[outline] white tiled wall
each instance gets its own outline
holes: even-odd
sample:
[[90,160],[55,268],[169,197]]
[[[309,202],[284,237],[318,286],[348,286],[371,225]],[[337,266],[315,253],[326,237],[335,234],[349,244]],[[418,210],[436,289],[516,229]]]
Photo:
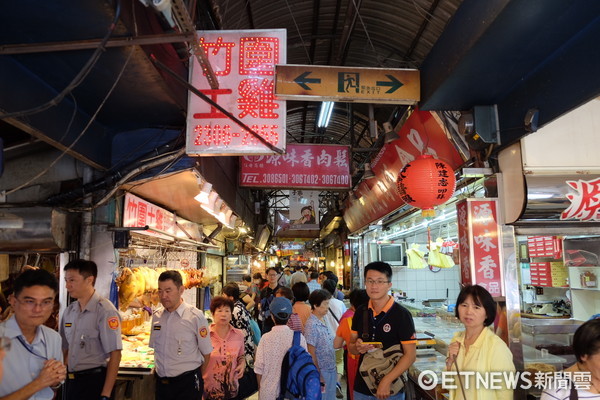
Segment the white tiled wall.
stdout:
[[406,292],[408,298],[415,298],[415,300],[438,299],[449,299],[449,303],[454,303],[460,291],[459,281],[460,277],[460,272],[457,265],[449,269],[441,269],[438,273],[431,272],[428,268],[415,270],[404,267],[400,268],[393,268],[392,285],[393,291],[400,290]]

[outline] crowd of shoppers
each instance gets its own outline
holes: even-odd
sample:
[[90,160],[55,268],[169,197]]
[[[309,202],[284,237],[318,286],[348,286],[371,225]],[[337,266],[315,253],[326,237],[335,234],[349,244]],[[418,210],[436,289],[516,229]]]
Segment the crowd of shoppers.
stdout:
[[[406,372],[416,359],[415,329],[410,313],[390,296],[392,269],[386,262],[373,262],[366,266],[364,272],[365,289],[354,289],[348,294],[350,309],[338,297],[341,292],[331,274],[296,269],[289,279],[281,279],[285,271],[269,268],[264,283],[261,274],[245,277],[246,291],[241,291],[237,283],[231,282],[223,287],[222,295],[213,298],[210,304],[212,323],[208,322],[203,312],[183,300],[184,287],[181,274],[176,270],[163,271],[158,278],[158,290],[161,307],[152,315],[150,345],[155,350],[156,400],[182,400],[203,398],[209,400],[244,399],[255,386],[260,400],[275,400],[281,397],[283,360],[296,334],[300,337],[299,346],[306,349],[320,377],[322,400],[341,398],[340,372],[346,376],[347,396],[350,400],[405,399],[404,381]],[[122,346],[120,315],[111,302],[98,295],[94,288],[98,269],[92,261],[74,260],[64,267],[66,289],[73,300],[61,317],[58,332],[44,325],[54,310],[58,284],[55,276],[41,269],[27,269],[16,278],[12,295],[8,299],[11,308],[10,317],[0,324],[0,399],[53,399],[58,388],[64,384],[64,399],[110,399],[117,375]],[[497,306],[490,293],[481,286],[464,286],[457,299],[455,313],[465,329],[456,333],[448,347],[446,366],[447,371],[462,371],[449,394],[450,400],[507,400],[513,398],[513,388],[486,389],[465,381],[465,372],[515,372],[513,357],[505,342],[489,328],[496,316]],[[564,371],[568,373],[587,373],[592,379],[587,389],[555,385],[542,393],[542,400],[582,398],[599,398],[600,376],[600,320],[590,320],[575,332],[573,346],[577,362]],[[378,350],[395,361],[385,374],[363,374],[368,361]],[[255,310],[261,317],[262,336],[259,341],[253,327]],[[335,350],[343,351],[343,369],[338,369],[339,361]],[[311,282],[320,282],[319,288],[311,289]]]

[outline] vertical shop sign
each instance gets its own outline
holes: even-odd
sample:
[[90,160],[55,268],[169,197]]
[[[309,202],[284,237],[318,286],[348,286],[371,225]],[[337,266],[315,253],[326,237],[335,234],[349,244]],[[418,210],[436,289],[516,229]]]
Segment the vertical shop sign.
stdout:
[[497,213],[497,201],[493,199],[467,199],[457,203],[457,213],[459,233],[460,249],[461,275],[463,284],[477,284],[485,288],[494,296],[500,296],[504,294],[504,289],[502,283],[503,275],[501,262],[499,232]]
[[[281,149],[285,149],[286,101],[275,99],[274,90],[275,64],[286,64],[286,30],[282,29],[269,30],[213,31],[199,31],[198,35],[219,83],[219,89],[212,89],[195,57],[191,57],[190,80],[191,84],[235,116],[272,145]],[[255,154],[275,154],[254,136],[230,119],[220,111],[190,92],[188,104],[186,149],[187,155],[232,155]]]

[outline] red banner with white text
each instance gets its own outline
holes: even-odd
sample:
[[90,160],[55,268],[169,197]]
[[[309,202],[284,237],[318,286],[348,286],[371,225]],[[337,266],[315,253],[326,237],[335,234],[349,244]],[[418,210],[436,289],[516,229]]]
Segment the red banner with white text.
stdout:
[[245,156],[240,158],[240,186],[262,188],[328,189],[349,189],[351,184],[350,169],[350,150],[348,146],[334,145],[288,144],[285,155],[263,156]]
[[460,248],[461,278],[462,284],[477,284],[489,291],[492,296],[504,296],[503,276],[500,247],[499,228],[497,212],[497,199],[465,199],[457,204],[457,211],[458,229]]
[[422,154],[429,154],[448,163],[455,171],[464,161],[446,134],[443,125],[437,116],[427,111],[415,110],[406,121],[398,133],[400,138],[385,145],[371,162],[371,168],[377,177],[368,180],[364,180],[360,183],[355,191],[356,198],[345,211],[344,218],[350,232],[354,232],[394,211],[405,204],[401,199],[396,188],[396,181],[399,173],[406,164]]

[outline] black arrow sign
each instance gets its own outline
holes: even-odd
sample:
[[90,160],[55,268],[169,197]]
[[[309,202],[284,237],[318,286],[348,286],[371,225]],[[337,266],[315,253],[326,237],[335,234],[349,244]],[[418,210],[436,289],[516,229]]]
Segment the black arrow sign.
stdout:
[[312,73],[311,71],[306,71],[294,79],[294,82],[301,86],[303,89],[308,90],[313,90],[306,84],[311,83],[315,84],[319,84],[321,83],[321,79],[315,78],[308,78],[308,75]]
[[386,77],[391,80],[389,81],[376,81],[376,85],[379,86],[390,86],[390,89],[387,90],[386,93],[392,93],[394,92],[402,86],[404,84],[394,77],[394,76],[386,74]]

